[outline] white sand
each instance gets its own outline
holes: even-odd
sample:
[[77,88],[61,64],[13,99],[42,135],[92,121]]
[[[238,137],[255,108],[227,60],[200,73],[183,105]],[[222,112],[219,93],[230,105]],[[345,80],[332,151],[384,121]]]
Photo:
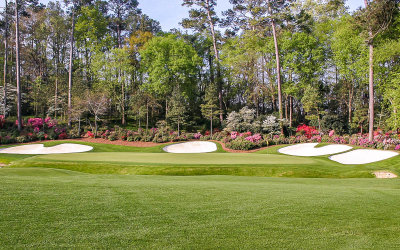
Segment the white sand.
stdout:
[[75,153],[91,151],[93,147],[85,145],[77,144],[65,143],[56,146],[50,147],[46,147],[45,148],[43,144],[35,144],[19,146],[7,148],[0,150],[0,153],[7,154],[54,154]]
[[381,179],[388,179],[395,178],[399,177],[395,174],[387,171],[376,171],[375,173],[374,171],[374,176],[375,174],[376,178]]
[[342,164],[364,164],[376,162],[391,158],[398,155],[398,153],[391,151],[378,150],[366,149],[358,149],[356,150],[341,154],[332,156],[329,158],[332,160],[338,162]]
[[350,150],[352,147],[345,145],[339,145],[337,144],[324,146],[322,147],[316,148],[314,147],[318,145],[318,143],[305,143],[301,144],[297,144],[292,146],[285,147],[278,150],[280,153],[289,155],[298,156],[317,156],[334,154]]
[[169,153],[203,153],[212,152],[217,150],[217,146],[216,144],[212,142],[200,141],[196,141],[192,142],[189,142],[179,143],[167,146],[163,148],[163,150]]

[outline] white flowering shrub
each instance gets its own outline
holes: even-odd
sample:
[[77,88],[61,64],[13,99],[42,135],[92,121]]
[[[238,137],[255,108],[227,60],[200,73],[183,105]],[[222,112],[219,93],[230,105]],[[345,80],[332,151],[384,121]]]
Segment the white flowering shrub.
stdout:
[[256,121],[256,111],[253,109],[249,109],[248,107],[244,107],[238,112],[232,111],[234,112],[229,113],[227,118],[226,125],[227,129],[231,131],[244,132],[250,131],[256,133],[256,132],[260,132],[261,128],[261,123],[260,121]]
[[263,133],[264,132],[270,134],[280,134],[280,126],[279,121],[275,116],[271,115],[270,115],[266,117],[262,124]]
[[230,131],[237,131],[240,125],[241,121],[241,119],[240,114],[234,111],[232,112],[230,112],[227,117],[226,126]]

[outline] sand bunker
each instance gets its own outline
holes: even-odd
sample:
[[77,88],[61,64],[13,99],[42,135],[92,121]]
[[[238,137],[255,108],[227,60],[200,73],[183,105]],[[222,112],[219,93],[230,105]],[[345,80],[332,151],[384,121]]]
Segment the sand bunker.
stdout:
[[330,159],[334,161],[338,162],[342,164],[364,164],[376,162],[391,158],[398,155],[398,153],[391,151],[376,150],[368,149],[359,149],[353,151],[337,155],[331,156]]
[[281,153],[289,155],[298,156],[318,156],[334,154],[350,150],[352,147],[344,145],[330,145],[317,148],[314,147],[318,145],[318,143],[302,143],[304,144],[299,144],[282,148],[277,151]]
[[387,171],[376,171],[375,173],[374,171],[374,176],[375,174],[376,178],[381,179],[388,179],[395,178],[399,177],[395,174]]
[[212,152],[217,150],[217,146],[215,143],[211,142],[200,141],[196,141],[194,142],[188,142],[175,144],[164,147],[163,150],[169,153],[203,153]]
[[89,151],[93,149],[93,147],[85,145],[77,144],[65,143],[56,146],[50,147],[46,147],[45,148],[43,144],[35,144],[19,146],[7,148],[0,150],[0,153],[7,154],[55,154],[74,153],[85,152]]

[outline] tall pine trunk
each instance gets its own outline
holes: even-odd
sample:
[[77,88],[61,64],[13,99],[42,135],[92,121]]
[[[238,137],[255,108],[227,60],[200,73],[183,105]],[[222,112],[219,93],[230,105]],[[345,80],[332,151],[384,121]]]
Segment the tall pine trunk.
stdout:
[[148,98],[146,101],[146,134],[148,133],[149,121],[149,107]]
[[21,94],[20,73],[20,49],[19,38],[20,40],[19,33],[19,15],[18,10],[19,12],[18,5],[18,0],[16,0],[15,12],[16,20],[15,26],[16,28],[16,74],[17,94],[17,112],[18,130],[21,131],[22,129],[22,125],[21,106]]
[[[276,72],[277,78],[278,98],[278,106],[280,122],[281,130],[282,135],[283,133],[283,126],[282,122],[283,116],[282,101],[281,82],[280,63],[279,50],[276,32],[276,27],[275,22],[272,17],[271,23],[273,35],[275,51],[276,61]],[[270,5],[270,1],[268,0],[268,9],[271,16],[272,14],[272,10]]]
[[222,80],[220,64],[219,53],[217,46],[215,31],[214,24],[212,20],[209,0],[206,0],[206,5],[207,16],[210,27],[211,34],[212,36],[212,40],[215,57],[217,65],[217,85],[219,102],[219,106],[220,112],[219,116],[221,124],[223,123],[223,104],[222,85],[223,85]]
[[97,116],[95,116],[95,129],[94,138],[98,137],[97,136],[98,125],[97,124]]
[[349,99],[348,103],[349,101],[348,110],[348,121],[350,125],[352,121],[352,114],[353,98],[354,86],[351,82],[352,85],[349,91]]
[[288,96],[286,96],[285,101],[285,119],[288,120],[288,105],[289,101],[288,100]]
[[122,76],[121,67],[121,63],[120,66],[118,74],[119,81],[121,82],[121,113],[122,119],[121,121],[122,125],[125,125],[126,121],[125,116],[125,83],[122,79],[121,74]]
[[8,48],[8,14],[7,12],[8,4],[7,0],[5,2],[5,31],[4,44],[5,48],[4,55],[4,62],[3,81],[4,85],[3,90],[3,115],[5,119],[7,115],[6,108],[7,110],[7,72]]
[[[369,39],[368,43],[369,49],[369,141],[373,141],[374,123],[374,76],[373,61],[374,53],[373,38],[373,34],[372,29],[373,28],[369,27]],[[367,9],[369,6],[368,1],[364,0],[365,6]]]
[[58,58],[58,54],[57,54],[55,69],[56,73],[55,80],[55,89],[54,106],[54,118],[57,119],[57,110],[58,102],[57,104],[58,94],[58,60],[59,62]]
[[[121,114],[122,118],[121,121],[122,125],[124,125],[126,124],[125,113],[125,85],[124,81],[121,80],[122,72],[121,68],[121,64],[119,65],[118,76],[119,80],[121,84]],[[121,27],[121,22],[120,24],[121,16],[119,10],[117,15],[118,17],[117,31],[118,47],[120,49],[122,49]]]
[[72,81],[73,71],[72,73],[73,67],[73,58],[74,42],[75,22],[75,14],[73,10],[72,15],[71,35],[70,40],[70,52],[69,71],[68,91],[68,126],[71,126],[71,117],[72,101],[71,96],[72,98]]
[[213,136],[213,110],[211,107],[211,113],[210,122],[210,126],[211,140]]
[[289,101],[290,101],[289,108],[289,126],[292,127],[292,123],[293,109],[293,98],[292,96],[288,97],[290,98]]
[[374,123],[374,73],[373,64],[374,48],[371,40],[369,47],[369,141],[373,141]]
[[178,115],[178,122],[177,120],[178,130],[178,138],[180,135],[180,118]]

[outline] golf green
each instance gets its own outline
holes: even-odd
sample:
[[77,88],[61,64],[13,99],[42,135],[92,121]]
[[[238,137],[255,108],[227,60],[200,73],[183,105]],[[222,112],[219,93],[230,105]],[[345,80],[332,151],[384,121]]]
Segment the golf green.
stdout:
[[[94,147],[93,151],[85,153],[69,154],[37,155],[0,155],[0,162],[7,164],[11,163],[10,167],[19,168],[32,167],[62,169],[94,174],[168,175],[186,176],[193,175],[224,175],[247,176],[282,177],[317,178],[374,178],[373,172],[377,170],[385,170],[400,174],[400,156],[376,163],[363,165],[343,165],[329,160],[327,156],[313,157],[299,157],[280,154],[276,151],[285,145],[272,147],[253,153],[227,153],[219,146],[218,152],[202,154],[177,154],[165,153],[162,149],[165,145],[147,148],[142,148],[92,143],[78,143]],[[46,142],[44,146],[53,146],[69,141],[57,141],[55,142]]]

